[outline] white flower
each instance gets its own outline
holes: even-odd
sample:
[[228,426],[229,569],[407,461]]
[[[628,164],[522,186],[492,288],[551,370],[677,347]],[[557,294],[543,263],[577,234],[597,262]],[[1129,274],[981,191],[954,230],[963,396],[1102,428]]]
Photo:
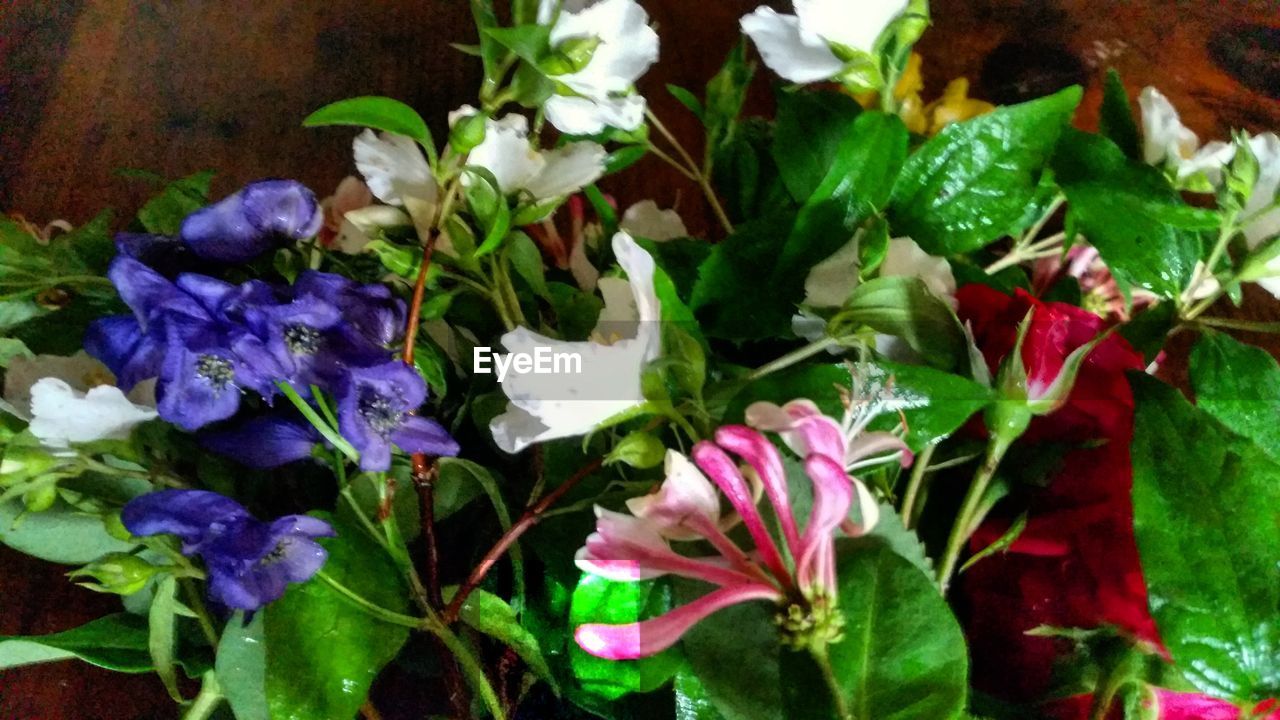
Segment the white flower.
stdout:
[[643,403],[641,376],[644,366],[660,354],[660,307],[653,281],[655,267],[653,259],[626,233],[618,233],[613,240],[614,253],[629,279],[603,278],[598,283],[606,302],[595,332],[598,339],[579,342],[567,342],[545,337],[522,327],[505,334],[500,342],[509,353],[532,355],[540,351],[581,357],[580,373],[568,372],[550,374],[510,371],[501,386],[510,401],[507,411],[493,420],[489,426],[499,447],[514,454],[534,443],[586,434],[608,418]]
[[[603,176],[607,154],[603,146],[593,142],[574,142],[557,149],[541,152],[530,144],[528,120],[522,115],[512,114],[500,119],[487,119],[484,141],[469,152],[467,163],[487,170],[492,173],[502,193],[526,191],[536,200],[550,199],[575,193]],[[479,111],[469,106],[464,106],[450,115],[450,125]]]
[[670,209],[662,209],[651,199],[634,204],[624,212],[619,228],[633,236],[657,242],[663,242],[675,239],[688,237],[689,233],[685,224],[677,212]]
[[[1255,249],[1267,241],[1280,235],[1280,206],[1275,205],[1280,198],[1280,137],[1273,133],[1267,133],[1250,138],[1250,147],[1259,164],[1259,174],[1249,201],[1243,211],[1242,217],[1247,220],[1242,230],[1249,247]],[[1280,299],[1280,255],[1268,261],[1266,268],[1272,276],[1257,279],[1257,284]]]
[[1197,135],[1182,123],[1178,112],[1167,98],[1153,87],[1145,87],[1138,98],[1142,119],[1144,160],[1147,164],[1172,168],[1180,180],[1202,174],[1214,187],[1221,182],[1222,167],[1233,158],[1235,150],[1233,145],[1219,141],[1211,142],[1201,148]]
[[957,284],[948,260],[942,257],[932,256],[927,253],[912,239],[904,237],[890,240],[886,254],[879,269],[879,275],[884,278],[897,276],[919,278],[936,295],[954,306]]
[[[371,130],[365,130],[354,139],[353,147],[356,166],[374,196],[388,205],[404,208],[421,237],[427,237],[434,225],[438,202],[439,188],[425,156],[414,140],[405,136],[385,132],[376,134]],[[443,244],[437,247],[449,251]]]
[[134,404],[115,386],[101,385],[84,392],[73,389],[68,383],[58,378],[46,377],[36,382],[30,389],[32,418],[29,427],[30,432],[46,446],[52,448],[65,448],[72,443],[84,443],[107,439],[127,439],[135,426],[157,417],[156,409]]
[[844,72],[846,61],[837,56],[831,45],[871,54],[880,35],[907,8],[908,0],[794,0],[795,15],[780,14],[764,5],[741,19],[741,28],[754,42],[766,64],[784,78],[796,83],[809,83],[832,79]]
[[565,3],[551,30],[550,41],[554,47],[571,40],[597,40],[598,44],[586,65],[579,70],[555,76],[553,80],[572,91],[575,95],[556,95],[549,98],[544,107],[547,119],[558,129],[568,134],[587,135],[603,132],[608,126],[627,131],[638,129],[643,122],[646,101],[632,91],[634,84],[658,58],[659,46],[658,36],[648,24],[648,15],[635,0],[599,0],[593,3],[577,2]]

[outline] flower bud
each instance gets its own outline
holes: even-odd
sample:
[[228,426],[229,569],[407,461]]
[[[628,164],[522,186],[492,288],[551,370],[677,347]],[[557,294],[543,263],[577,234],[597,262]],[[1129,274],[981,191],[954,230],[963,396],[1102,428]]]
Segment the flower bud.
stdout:
[[34,513],[43,512],[51,508],[58,498],[58,490],[56,482],[46,482],[24,493],[22,498],[27,511]]
[[0,461],[0,486],[10,486],[48,473],[63,463],[56,457],[39,447],[10,445],[5,451],[3,457]]
[[466,154],[484,142],[486,135],[486,126],[489,118],[480,113],[474,113],[460,118],[452,125],[449,138],[450,147],[459,154]]
[[579,72],[589,65],[600,43],[600,38],[592,36],[567,39],[557,47],[551,57],[542,64],[542,68],[547,74],[552,76]]
[[617,444],[605,460],[606,465],[618,463],[623,463],[637,469],[648,469],[662,464],[666,454],[666,450],[662,443],[655,437],[648,433],[637,431],[627,435]]
[[110,553],[83,567],[68,574],[70,578],[88,578],[93,581],[76,581],[79,585],[98,592],[126,595],[131,595],[143,589],[149,580],[162,570],[136,555],[125,553]]

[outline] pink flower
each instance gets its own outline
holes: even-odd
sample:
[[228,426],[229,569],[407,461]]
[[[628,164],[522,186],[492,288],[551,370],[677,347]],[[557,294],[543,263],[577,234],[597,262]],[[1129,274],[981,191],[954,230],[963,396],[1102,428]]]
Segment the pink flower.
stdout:
[[[1241,708],[1230,702],[1194,692],[1179,692],[1150,686],[1144,705],[1152,711],[1150,717],[1160,720],[1280,720],[1280,704],[1273,700],[1260,703],[1249,713],[1242,712]],[[1053,720],[1085,720],[1091,716],[1094,697],[1090,695],[1078,695],[1050,703],[1045,709],[1047,717]],[[1124,713],[1118,703],[1108,710],[1107,720],[1118,720]]]
[[[669,575],[703,581],[715,587],[708,595],[656,618],[621,625],[585,624],[576,629],[576,642],[590,654],[609,659],[634,659],[656,654],[676,643],[689,628],[718,610],[744,601],[767,600],[777,603],[784,640],[799,647],[838,640],[844,622],[837,609],[834,538],[837,528],[846,520],[856,493],[859,498],[865,526],[869,527],[870,493],[844,470],[845,444],[836,422],[813,411],[787,426],[784,437],[804,460],[805,473],[813,484],[813,505],[803,529],[793,514],[780,453],[764,435],[746,426],[726,426],[716,432],[714,442],[704,441],[693,447],[693,462],[674,450],[667,453],[665,482],[654,494],[628,502],[632,515],[597,508],[597,527],[577,556],[580,569],[617,581],[636,581]],[[751,538],[754,548],[746,551],[725,534],[726,516],[721,510],[722,494]],[[781,546],[769,532],[752,488],[758,482],[772,507],[784,537]],[[717,552],[710,557],[686,557],[672,549],[670,541],[706,540]],[[808,409],[791,403],[792,409]]]

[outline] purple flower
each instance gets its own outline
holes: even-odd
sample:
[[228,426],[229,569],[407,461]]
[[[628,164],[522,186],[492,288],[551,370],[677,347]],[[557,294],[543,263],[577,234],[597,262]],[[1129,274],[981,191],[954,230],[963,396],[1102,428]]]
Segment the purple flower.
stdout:
[[368,365],[380,363],[386,359],[388,347],[396,343],[402,336],[406,320],[406,309],[404,303],[393,296],[388,288],[382,285],[362,285],[340,275],[307,270],[299,276],[294,286],[294,294],[299,297],[310,295],[327,300],[341,310],[342,322],[337,329],[341,336],[341,347],[345,348],[344,354],[351,364]]
[[[340,363],[333,355],[342,348],[329,331],[341,322],[341,313],[334,305],[313,295],[301,295],[287,304],[262,304],[249,308],[246,312],[247,323],[262,344],[242,354],[248,364],[278,368],[276,379],[285,379],[296,385],[302,394],[308,394],[310,384],[325,384],[325,380],[333,375]],[[385,352],[379,359],[385,359]]]
[[246,262],[277,246],[281,240],[296,240],[314,236],[323,225],[323,214],[315,194],[297,181],[268,179],[251,183],[238,192],[215,204],[193,213],[184,220],[180,232],[182,239],[194,253],[204,259],[227,263]]
[[189,431],[194,431],[210,423],[229,418],[240,409],[242,387],[263,386],[261,377],[224,344],[216,331],[208,326],[184,332],[171,325],[168,333],[166,350],[157,385],[158,412],[163,419]]
[[127,504],[122,513],[122,522],[136,536],[171,534],[181,539],[183,555],[202,557],[206,566],[209,596],[215,601],[230,609],[253,611],[281,597],[290,582],[303,582],[311,578],[324,564],[328,553],[313,539],[334,536],[333,528],[324,521],[304,515],[285,516],[269,523],[258,521],[242,506],[230,499],[212,492],[192,490],[167,490],[140,496]]
[[456,442],[443,427],[433,420],[412,414],[426,399],[428,388],[418,372],[399,360],[376,366],[351,369],[341,384],[337,394],[339,428],[343,436],[360,454],[361,469],[368,471],[383,471],[390,467],[392,444],[409,453],[424,453],[440,456],[455,456],[459,449]]
[[314,449],[322,441],[318,431],[308,423],[298,419],[273,415],[267,415],[251,419],[230,430],[208,433],[199,438],[203,447],[233,459],[247,466],[260,469],[270,469],[310,457]]

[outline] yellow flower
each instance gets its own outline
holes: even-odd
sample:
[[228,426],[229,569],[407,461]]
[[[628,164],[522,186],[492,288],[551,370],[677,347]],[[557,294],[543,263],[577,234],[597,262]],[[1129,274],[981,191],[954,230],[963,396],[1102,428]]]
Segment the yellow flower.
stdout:
[[[921,96],[924,86],[922,71],[923,57],[914,51],[909,57],[907,64],[894,88],[893,95],[897,103],[898,113],[910,132],[919,135],[935,135],[948,124],[969,119],[992,111],[995,106],[987,102],[968,97],[969,84],[966,78],[956,78],[949,83],[942,96],[933,102],[926,104]],[[879,107],[880,98],[877,92],[854,94],[855,99],[865,108]]]
[[961,77],[952,80],[945,89],[942,97],[930,105],[926,112],[930,117],[929,134],[934,135],[941,131],[946,125],[970,119],[993,111],[996,107],[988,102],[968,97],[969,83],[966,78]]

